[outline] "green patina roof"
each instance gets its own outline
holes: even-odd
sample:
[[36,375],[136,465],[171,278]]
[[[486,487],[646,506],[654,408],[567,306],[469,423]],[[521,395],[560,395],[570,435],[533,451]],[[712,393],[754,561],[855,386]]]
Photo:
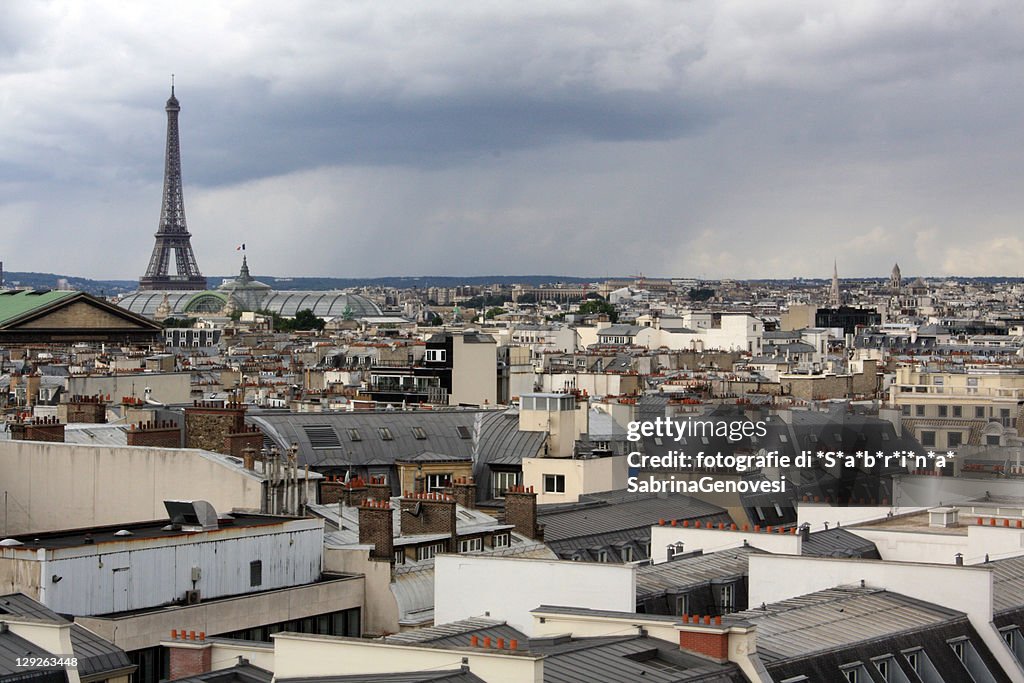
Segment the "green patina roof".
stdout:
[[57,301],[80,294],[75,291],[60,291],[54,290],[37,293],[33,290],[0,290],[0,325],[4,324],[39,309],[47,307]]

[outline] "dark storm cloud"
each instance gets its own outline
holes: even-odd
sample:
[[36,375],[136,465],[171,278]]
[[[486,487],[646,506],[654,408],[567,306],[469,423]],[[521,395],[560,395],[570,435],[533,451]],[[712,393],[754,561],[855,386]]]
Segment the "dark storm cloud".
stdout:
[[182,119],[190,155],[190,178],[203,184],[218,185],[330,165],[397,165],[418,168],[443,168],[473,159],[581,141],[602,142],[666,140],[693,133],[715,119],[710,103],[688,102],[675,93],[624,92],[606,93],[580,90],[542,96],[530,93],[461,94],[455,97],[412,102],[358,101],[348,98],[312,98],[298,102],[264,96],[253,98],[230,98],[231,107],[193,105],[182,95]]
[[[872,274],[897,258],[906,272],[1012,272],[1024,259],[1015,219],[1024,208],[1015,180],[1024,170],[1019,141],[1024,135],[1024,5],[1011,2],[710,2],[589,2],[554,3],[176,3],[174,13],[151,3],[7,3],[0,27],[0,219],[24,268],[135,277],[149,253],[159,200],[169,73],[178,73],[186,204],[200,264],[210,274],[235,270],[233,246],[241,241],[266,251],[265,273],[324,274],[564,272],[568,274],[655,273],[716,276],[829,275],[833,255],[844,275]],[[68,245],[59,268],[48,244]],[[126,258],[107,258],[114,235]]]

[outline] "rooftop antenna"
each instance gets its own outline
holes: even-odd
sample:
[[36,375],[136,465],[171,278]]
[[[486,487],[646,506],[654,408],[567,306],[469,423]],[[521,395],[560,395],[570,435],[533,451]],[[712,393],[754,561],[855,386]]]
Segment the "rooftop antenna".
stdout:
[[171,77],[171,95],[174,96],[174,82],[175,76],[172,72]]

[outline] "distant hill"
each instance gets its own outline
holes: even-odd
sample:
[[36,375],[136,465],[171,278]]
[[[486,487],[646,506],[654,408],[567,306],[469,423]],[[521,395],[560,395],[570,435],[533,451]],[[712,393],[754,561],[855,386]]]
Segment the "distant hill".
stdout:
[[[595,282],[599,278],[589,278],[549,275],[456,277],[452,276],[423,276],[415,277],[403,276],[368,278],[301,277],[289,278],[257,275],[253,276],[277,290],[328,290],[358,287],[392,287],[404,289],[438,287],[454,287],[462,285],[520,284],[531,286],[558,282],[572,284]],[[108,297],[136,291],[138,280],[96,280],[61,274],[10,271],[4,273],[4,286],[37,289],[54,289],[61,286],[61,280],[65,280],[68,288]],[[214,288],[227,279],[232,279],[237,276],[208,276],[209,287]]]

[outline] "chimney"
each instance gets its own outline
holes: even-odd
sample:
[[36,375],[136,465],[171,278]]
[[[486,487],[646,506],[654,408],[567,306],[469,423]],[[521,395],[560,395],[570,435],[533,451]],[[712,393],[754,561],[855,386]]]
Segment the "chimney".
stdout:
[[721,616],[714,617],[693,615],[683,615],[682,619],[683,623],[679,636],[680,649],[699,654],[722,663],[728,661],[729,645],[729,627],[723,626]]
[[222,452],[235,457],[244,457],[244,453],[245,449],[250,447],[258,451],[263,445],[263,435],[259,428],[255,426],[243,425],[241,431],[225,434]]
[[394,562],[394,528],[392,507],[389,502],[381,501],[375,501],[367,499],[358,507],[359,531],[359,544],[373,545],[373,549],[370,552],[370,559],[383,562]]
[[518,484],[506,490],[505,495],[505,523],[513,525],[516,532],[535,540],[543,540],[543,528],[537,524],[537,496],[532,487],[527,488]]
[[55,417],[24,418],[19,416],[9,425],[11,440],[35,441],[44,442],[65,442],[65,426]]
[[476,486],[473,476],[457,478],[452,485],[452,494],[457,504],[468,509],[474,509],[476,500]]
[[171,448],[181,448],[182,440],[182,430],[178,424],[170,420],[153,420],[130,424],[127,436],[127,446],[141,446]]
[[252,471],[255,469],[256,449],[251,446],[246,446],[243,451],[243,463],[246,470]]
[[810,523],[803,523],[799,528],[800,535],[802,542],[810,542]]
[[372,475],[367,483],[367,494],[370,499],[381,501],[389,501],[392,494],[392,489],[385,476],[380,476],[374,477]]
[[198,448],[210,451],[223,453],[225,449],[225,439],[230,435],[245,432],[244,418],[247,407],[242,403],[232,402],[194,401],[193,406],[185,408],[186,447],[191,448]]
[[169,660],[168,678],[172,680],[197,676],[211,671],[212,665],[212,643],[206,641],[205,632],[172,630],[170,641],[165,641],[161,643],[168,650]]
[[401,500],[401,530],[403,535],[414,534],[446,534],[450,536],[448,551],[453,553],[457,548],[457,528],[456,503],[454,497],[438,492],[429,493],[407,493]]
[[67,401],[59,404],[57,408],[57,414],[59,419],[66,423],[86,423],[95,424],[106,423],[106,411],[107,405],[102,396],[84,396],[76,395],[70,397]]

